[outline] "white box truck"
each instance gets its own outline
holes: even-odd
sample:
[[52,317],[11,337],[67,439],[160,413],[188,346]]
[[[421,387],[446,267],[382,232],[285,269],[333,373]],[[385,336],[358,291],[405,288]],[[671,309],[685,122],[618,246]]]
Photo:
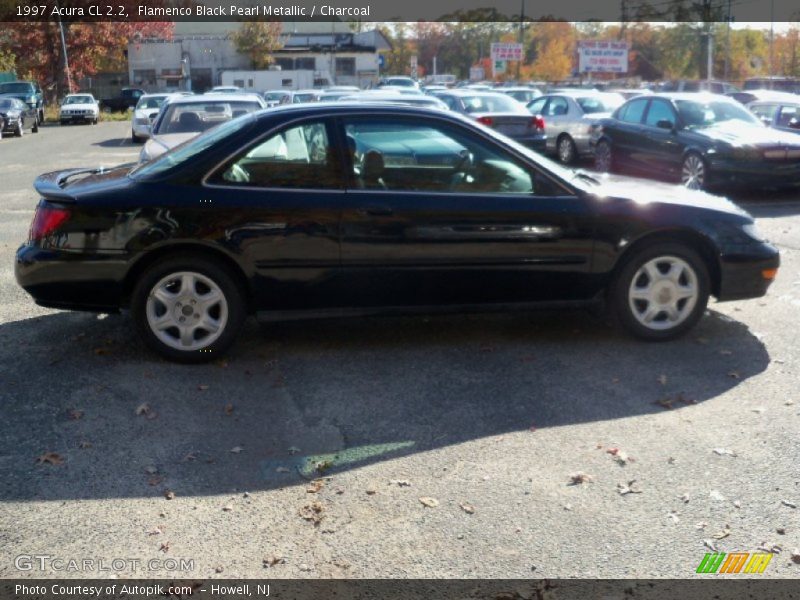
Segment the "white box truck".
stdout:
[[221,73],[221,84],[225,86],[236,86],[248,91],[263,92],[269,90],[290,90],[307,89],[317,87],[327,87],[331,85],[329,73],[310,70],[288,70],[271,69],[267,70],[226,70]]

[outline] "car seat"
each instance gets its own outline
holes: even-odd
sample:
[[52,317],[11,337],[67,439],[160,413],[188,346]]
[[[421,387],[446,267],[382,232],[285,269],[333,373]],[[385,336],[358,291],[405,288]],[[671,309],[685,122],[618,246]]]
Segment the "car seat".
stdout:
[[364,189],[388,189],[382,177],[385,170],[385,164],[383,156],[381,152],[372,148],[364,154],[363,160],[361,181]]

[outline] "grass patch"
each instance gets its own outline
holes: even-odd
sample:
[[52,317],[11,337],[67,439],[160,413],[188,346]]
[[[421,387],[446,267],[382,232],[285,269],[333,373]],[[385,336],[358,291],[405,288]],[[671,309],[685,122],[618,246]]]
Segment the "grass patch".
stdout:
[[[100,111],[99,122],[105,122],[107,121],[114,122],[131,121],[131,111],[107,113]],[[49,105],[45,107],[45,123],[59,123],[59,116],[60,106],[54,105]]]

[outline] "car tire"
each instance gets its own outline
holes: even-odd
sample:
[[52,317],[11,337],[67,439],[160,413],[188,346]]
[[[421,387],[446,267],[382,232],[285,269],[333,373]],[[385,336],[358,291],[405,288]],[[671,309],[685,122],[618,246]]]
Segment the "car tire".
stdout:
[[39,124],[38,120],[34,120],[34,121],[33,125],[31,129],[31,133],[35,134],[39,132]]
[[688,245],[676,242],[659,242],[644,247],[623,264],[612,284],[610,291],[610,307],[616,320],[623,328],[636,337],[648,341],[665,341],[679,337],[694,327],[706,309],[710,292],[710,280],[707,266],[699,254]]
[[689,189],[703,190],[708,188],[708,169],[706,164],[702,157],[697,152],[688,152],[681,163],[680,184]]
[[132,143],[137,144],[142,143],[143,139],[138,136],[134,133],[132,131],[131,136]]
[[22,137],[24,134],[24,126],[22,118],[20,117],[17,122],[15,128],[14,133],[15,137]]
[[561,163],[568,165],[573,163],[577,156],[577,149],[574,142],[570,136],[566,134],[562,134],[558,139],[556,145],[557,155]]
[[143,273],[135,285],[131,301],[131,308],[137,331],[147,346],[160,355],[170,360],[183,363],[203,363],[219,358],[233,344],[246,317],[246,304],[241,286],[217,260],[185,254],[180,254],[158,262]]
[[610,143],[606,140],[600,140],[595,147],[595,169],[600,172],[609,173],[613,172],[614,168],[613,151]]

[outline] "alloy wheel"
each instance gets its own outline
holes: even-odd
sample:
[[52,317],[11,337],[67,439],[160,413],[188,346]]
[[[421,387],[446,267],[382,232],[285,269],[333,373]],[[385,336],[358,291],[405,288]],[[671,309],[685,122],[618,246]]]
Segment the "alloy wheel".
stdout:
[[197,272],[183,271],[168,275],[160,280],[151,290],[146,303],[146,316],[148,325],[155,336],[163,343],[172,348],[182,351],[197,351],[212,345],[224,332],[228,321],[229,311],[227,299],[219,286],[210,278]]
[[690,189],[702,190],[705,182],[705,167],[701,158],[695,154],[691,154],[684,159],[681,175],[681,181],[684,186]]
[[661,256],[648,261],[639,268],[632,279],[628,293],[629,306],[635,319],[642,325],[650,330],[663,331],[677,327],[691,315],[700,295],[700,289],[697,275],[693,268],[684,260],[675,256]]
[[565,164],[568,164],[572,162],[574,158],[574,145],[572,141],[569,137],[565,136],[558,141],[558,155],[561,162]]

